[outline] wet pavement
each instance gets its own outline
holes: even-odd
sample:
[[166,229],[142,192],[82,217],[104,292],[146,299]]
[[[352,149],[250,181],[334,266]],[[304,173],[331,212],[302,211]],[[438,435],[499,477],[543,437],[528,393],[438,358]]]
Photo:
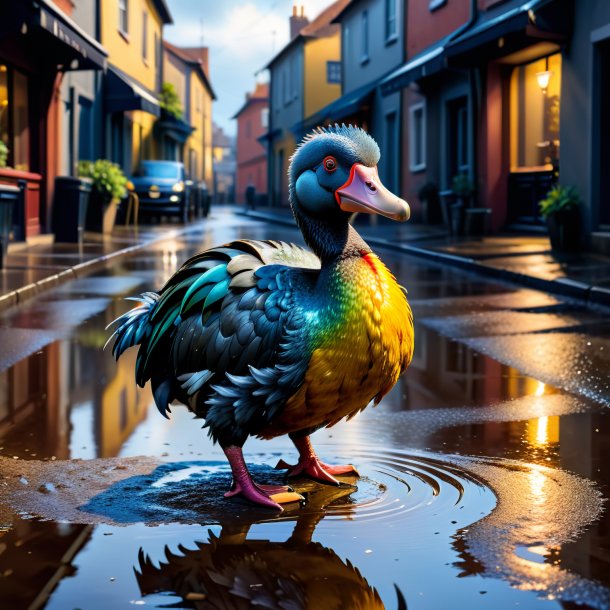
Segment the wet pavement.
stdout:
[[[353,420],[315,434],[312,441],[325,461],[353,461],[362,478],[345,477],[339,489],[300,480],[294,486],[308,496],[305,506],[291,506],[279,516],[220,497],[231,481],[223,456],[186,409],[175,407],[170,422],[159,416],[148,389],[136,389],[133,377],[135,354],[131,350],[116,364],[104,346],[107,324],[131,306],[121,298],[161,286],[181,262],[195,251],[239,237],[300,240],[298,232],[218,212],[197,231],[156,244],[94,275],[61,284],[0,316],[0,608],[97,609],[142,607],[237,608],[610,608],[610,522],[606,500],[610,494],[610,324],[607,317],[579,304],[533,290],[518,288],[394,252],[377,251],[408,290],[416,321],[416,352],[410,369],[377,408],[369,408]],[[249,440],[244,449],[258,479],[279,483],[282,475],[273,469],[278,459],[295,457],[289,439]]]

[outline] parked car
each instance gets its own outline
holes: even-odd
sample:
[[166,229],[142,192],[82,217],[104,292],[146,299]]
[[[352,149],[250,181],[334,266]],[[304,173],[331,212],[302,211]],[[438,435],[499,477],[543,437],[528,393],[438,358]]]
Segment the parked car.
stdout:
[[175,215],[183,222],[187,222],[191,213],[195,211],[195,207],[193,182],[188,179],[183,163],[174,161],[146,160],[140,166],[131,179],[139,199],[139,211],[141,216],[154,216]]

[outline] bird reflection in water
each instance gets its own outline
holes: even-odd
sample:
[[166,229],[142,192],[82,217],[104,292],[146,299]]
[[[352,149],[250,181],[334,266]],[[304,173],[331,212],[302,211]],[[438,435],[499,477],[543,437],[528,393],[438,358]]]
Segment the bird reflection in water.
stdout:
[[[157,564],[140,548],[136,576],[142,595],[164,592],[174,593],[182,597],[181,607],[204,609],[246,610],[253,607],[277,610],[326,609],[330,610],[357,609],[377,610],[385,608],[378,593],[348,560],[343,560],[331,549],[311,540],[314,530],[325,514],[323,509],[331,503],[345,501],[353,491],[355,487],[342,485],[341,487],[316,486],[309,495],[306,511],[295,512],[293,532],[285,542],[278,542],[249,538],[250,527],[257,522],[222,522],[219,537],[210,532],[207,542],[198,542],[195,550],[178,545],[179,553],[172,553],[165,547],[166,560]],[[399,592],[399,608],[407,608]],[[283,521],[291,520],[290,514],[285,514]]]

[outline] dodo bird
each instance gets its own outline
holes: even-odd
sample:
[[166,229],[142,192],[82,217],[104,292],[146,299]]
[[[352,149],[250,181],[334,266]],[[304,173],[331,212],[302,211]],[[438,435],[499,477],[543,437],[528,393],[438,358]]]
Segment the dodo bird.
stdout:
[[409,218],[409,205],[383,186],[378,175],[379,148],[373,138],[357,126],[319,128],[304,138],[291,159],[289,171],[289,197],[294,217],[311,252],[295,245],[274,241],[239,240],[201,252],[187,261],[158,293],[147,292],[134,299],[140,304],[117,319],[113,352],[117,359],[127,348],[139,344],[135,379],[141,387],[150,379],[156,406],[167,417],[170,403],[177,399],[205,420],[211,438],[221,446],[231,466],[233,484],[225,496],[240,496],[251,502],[282,511],[280,504],[303,498],[288,487],[261,485],[252,480],[241,451],[249,435],[267,439],[288,433],[299,453],[298,463],[292,467],[282,461],[277,467],[288,469],[288,476],[304,475],[325,483],[339,484],[334,475],[357,473],[352,465],[331,466],[319,461],[308,437],[318,429],[355,415],[373,401],[377,404],[394,385],[411,360],[413,351],[413,319],[403,288],[348,221],[354,212],[378,214],[403,222]]

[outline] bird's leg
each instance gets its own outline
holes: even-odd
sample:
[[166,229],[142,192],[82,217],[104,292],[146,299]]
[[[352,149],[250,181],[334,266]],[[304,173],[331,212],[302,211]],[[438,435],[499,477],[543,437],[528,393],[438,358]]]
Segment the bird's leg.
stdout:
[[259,486],[253,481],[245,463],[241,447],[233,446],[226,446],[223,450],[230,464],[233,477],[233,484],[231,490],[225,493],[225,497],[232,497],[238,495],[253,503],[281,511],[283,510],[280,504],[304,500],[303,496],[297,493],[286,490],[289,488],[277,486]]
[[334,466],[325,464],[319,460],[312,446],[308,435],[302,436],[295,434],[289,434],[290,437],[299,452],[299,460],[297,464],[293,466],[288,464],[281,459],[275,468],[289,470],[288,475],[290,477],[301,475],[305,475],[318,481],[337,485],[341,483],[332,475],[338,475],[347,474],[359,476],[357,471],[353,465],[338,465]]

